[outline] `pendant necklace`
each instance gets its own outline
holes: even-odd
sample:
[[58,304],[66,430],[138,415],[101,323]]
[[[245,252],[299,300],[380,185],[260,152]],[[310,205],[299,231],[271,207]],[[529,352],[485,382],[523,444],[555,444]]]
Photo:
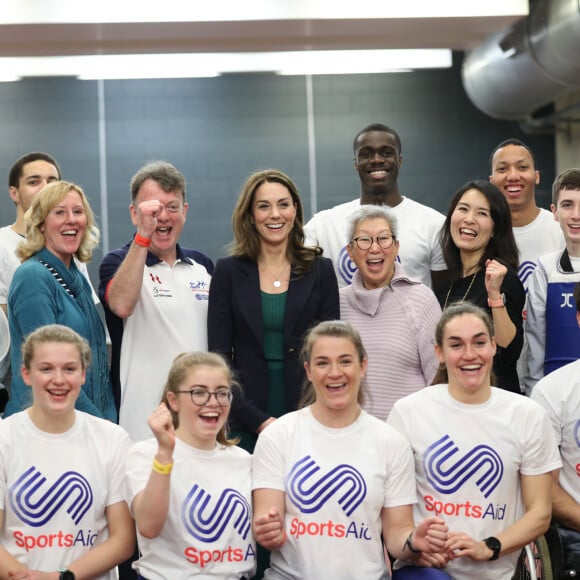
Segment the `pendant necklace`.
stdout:
[[[465,293],[460,301],[455,301],[458,302],[464,302],[466,299],[470,291],[479,272],[479,268],[472,276],[471,282],[470,283]],[[444,311],[447,306],[450,294],[454,283],[452,282],[449,287],[449,289],[446,296],[443,308]]]
[[274,279],[273,286],[276,288],[280,288],[282,284],[280,279],[282,275],[286,269],[287,265],[285,265],[278,275],[279,276],[275,276],[274,274],[267,264],[264,262],[263,264],[268,271],[272,276]]

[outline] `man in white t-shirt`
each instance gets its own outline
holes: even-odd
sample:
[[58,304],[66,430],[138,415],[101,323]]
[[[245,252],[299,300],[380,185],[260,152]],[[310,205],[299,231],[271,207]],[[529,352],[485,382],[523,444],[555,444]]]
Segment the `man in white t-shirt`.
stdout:
[[386,125],[375,123],[364,128],[356,135],[353,144],[355,169],[359,175],[361,190],[359,198],[316,213],[305,226],[306,244],[322,246],[325,255],[333,261],[340,287],[350,284],[356,267],[346,252],[348,225],[348,216],[363,204],[387,205],[391,207],[398,220],[400,233],[399,238],[400,246],[398,258],[408,275],[418,278],[429,287],[435,287],[446,280],[446,265],[442,255],[438,234],[444,222],[444,216],[437,211],[401,195],[398,184],[398,177],[402,162],[400,138],[396,131]]
[[513,231],[520,255],[519,277],[527,292],[529,279],[537,265],[537,257],[564,248],[564,240],[562,232],[551,211],[537,207],[535,196],[535,188],[540,182],[540,173],[536,168],[535,159],[532,151],[524,142],[511,138],[496,145],[490,156],[490,181],[502,191],[509,205],[512,221]]

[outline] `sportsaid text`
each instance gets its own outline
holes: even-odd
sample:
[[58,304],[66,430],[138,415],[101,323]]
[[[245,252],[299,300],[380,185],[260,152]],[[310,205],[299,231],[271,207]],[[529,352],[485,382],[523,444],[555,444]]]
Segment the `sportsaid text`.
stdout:
[[342,538],[352,538],[364,540],[371,540],[372,536],[368,527],[363,524],[358,524],[352,520],[350,524],[335,524],[331,519],[324,523],[318,522],[304,522],[294,517],[291,522],[290,530],[290,534],[297,539],[303,536],[319,536]]
[[93,546],[97,536],[98,535],[90,530],[85,531],[79,530],[75,535],[68,533],[64,533],[61,531],[55,533],[34,535],[24,533],[20,531],[15,531],[13,535],[15,542],[18,547],[24,547],[27,552],[36,548],[40,549],[51,548],[69,548],[80,544],[85,547]]
[[425,509],[429,512],[433,512],[437,515],[448,516],[457,516],[481,519],[490,518],[494,520],[504,520],[507,504],[502,505],[491,503],[484,505],[473,504],[467,500],[463,503],[445,502],[436,500],[431,496],[428,495],[424,497],[425,504]]
[[241,548],[234,548],[230,546],[224,549],[204,550],[200,550],[192,546],[187,547],[183,552],[189,563],[198,565],[203,569],[207,564],[218,562],[228,562],[228,563],[244,561],[250,559],[255,559],[256,555],[252,545],[249,543],[245,551]]

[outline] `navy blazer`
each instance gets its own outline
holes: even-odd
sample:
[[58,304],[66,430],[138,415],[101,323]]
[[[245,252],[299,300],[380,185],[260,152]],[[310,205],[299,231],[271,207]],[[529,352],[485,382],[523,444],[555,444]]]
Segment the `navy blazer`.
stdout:
[[[212,276],[209,293],[208,326],[208,340],[209,350],[223,354],[231,363],[243,390],[243,397],[234,397],[230,418],[231,429],[255,432],[268,417],[269,375],[263,349],[263,325],[258,265],[251,259],[239,257],[227,257],[218,260]],[[284,335],[286,406],[287,412],[296,410],[306,375],[299,357],[305,333],[314,325],[321,321],[339,319],[340,315],[337,280],[331,260],[317,256],[308,272],[299,277],[291,277],[286,300]]]

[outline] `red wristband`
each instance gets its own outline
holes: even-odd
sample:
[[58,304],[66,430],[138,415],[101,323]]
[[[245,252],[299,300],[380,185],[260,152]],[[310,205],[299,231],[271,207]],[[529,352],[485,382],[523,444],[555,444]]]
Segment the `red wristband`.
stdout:
[[137,233],[134,238],[134,243],[139,246],[144,247],[149,247],[151,243],[151,239],[150,238],[146,238]]

